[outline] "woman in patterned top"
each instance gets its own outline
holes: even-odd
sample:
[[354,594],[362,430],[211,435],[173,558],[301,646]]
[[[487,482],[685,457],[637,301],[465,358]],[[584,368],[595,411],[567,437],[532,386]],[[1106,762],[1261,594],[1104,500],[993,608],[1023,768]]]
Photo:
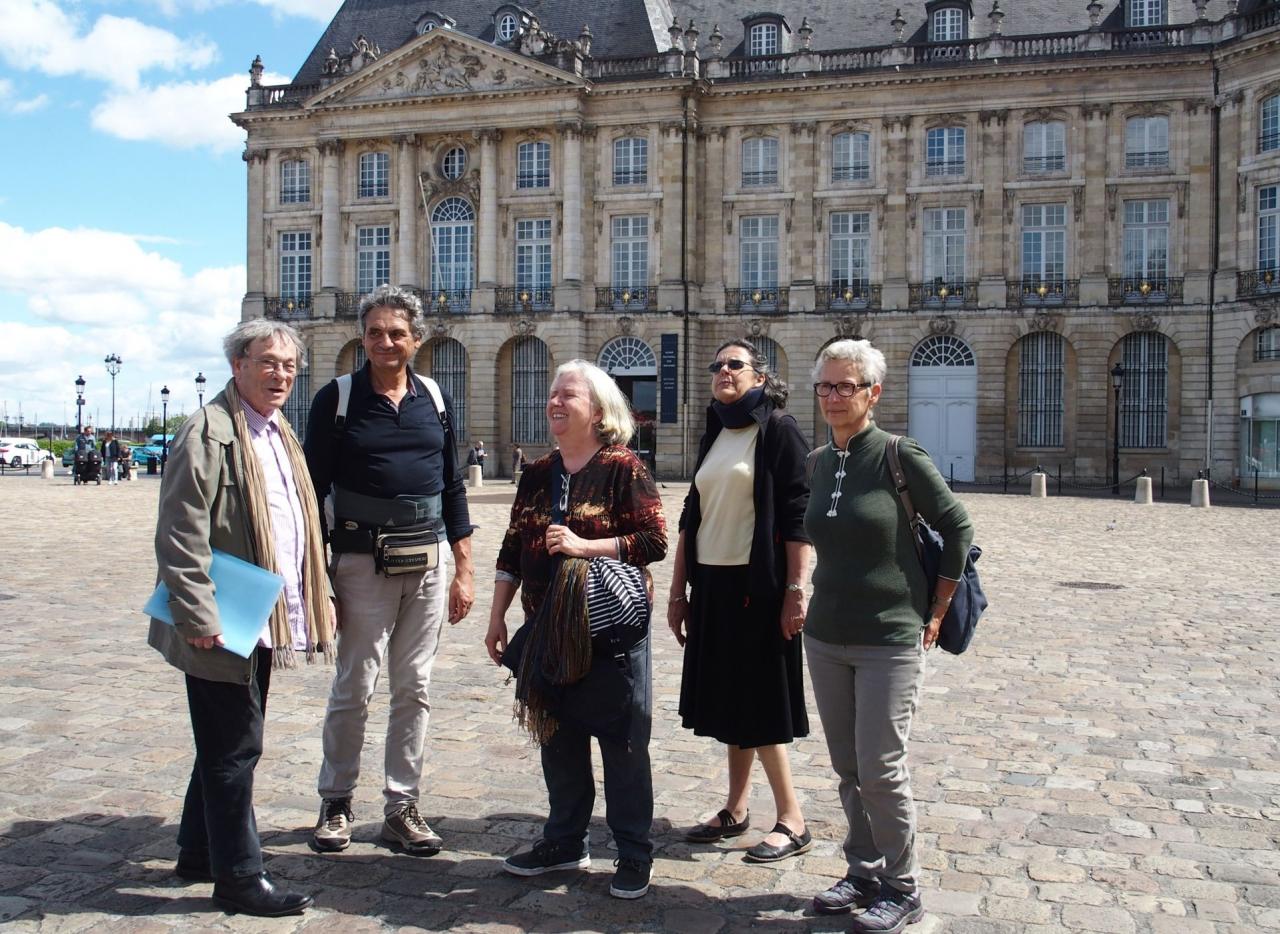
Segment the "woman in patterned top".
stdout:
[[[664,558],[667,546],[665,524],[657,488],[643,464],[626,445],[635,429],[627,400],[610,377],[591,363],[575,359],[557,369],[545,412],[558,449],[528,465],[521,476],[509,526],[498,556],[494,595],[485,643],[493,662],[500,664],[509,638],[504,616],[519,589],[525,617],[535,616],[551,585],[555,555],[614,558],[641,567]],[[627,653],[632,679],[628,735],[624,738],[597,735],[603,761],[607,819],[620,855],[609,894],[622,898],[638,898],[646,893],[651,875],[653,790],[648,750],[652,704],[649,639],[645,637]],[[508,857],[503,868],[514,875],[531,876],[560,869],[590,867],[586,838],[595,792],[591,763],[589,728],[574,722],[573,711],[560,709],[558,726],[540,751],[550,810],[541,841],[530,850]],[[552,481],[561,466],[569,484],[564,525],[551,524]],[[589,676],[624,677],[612,664],[595,666]]]

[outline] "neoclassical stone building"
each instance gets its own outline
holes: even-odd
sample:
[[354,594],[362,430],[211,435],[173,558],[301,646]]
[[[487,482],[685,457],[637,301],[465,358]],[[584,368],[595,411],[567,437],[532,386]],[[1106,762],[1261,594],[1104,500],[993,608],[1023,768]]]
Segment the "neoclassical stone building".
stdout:
[[1117,442],[1124,477],[1144,467],[1184,482],[1208,466],[1216,476],[1280,477],[1280,4],[1229,0],[1130,0],[1069,4],[1040,0],[999,3],[770,0],[744,7],[725,0],[489,0],[347,0],[288,86],[263,87],[255,60],[245,111],[232,118],[248,132],[248,279],[242,314],[283,316],[300,324],[310,349],[307,375],[295,393],[295,423],[318,387],[361,361],[353,312],[360,294],[385,281],[419,289],[431,324],[418,364],[453,392],[465,432],[507,460],[514,442],[535,455],[547,445],[542,408],[550,371],[573,356],[596,360],[617,376],[642,418],[639,445],[667,478],[688,475],[709,394],[705,365],[725,338],[749,335],[793,388],[791,410],[822,439],[808,373],[817,350],[837,336],[862,335],[883,349],[890,363],[879,421],[918,437],[957,481],[1040,464],[1082,477],[1106,478]]

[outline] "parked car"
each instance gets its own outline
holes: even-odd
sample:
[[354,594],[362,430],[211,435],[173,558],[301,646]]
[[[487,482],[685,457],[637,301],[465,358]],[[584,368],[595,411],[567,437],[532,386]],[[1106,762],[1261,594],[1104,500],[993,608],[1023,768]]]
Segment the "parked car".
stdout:
[[52,457],[51,452],[40,447],[35,440],[21,438],[0,438],[0,465],[15,467],[39,463]]
[[[144,445],[133,445],[132,452],[134,464],[138,466],[145,466],[153,459],[158,467],[164,451],[164,435],[158,433],[150,436]],[[172,444],[174,434],[168,436],[168,444]]]

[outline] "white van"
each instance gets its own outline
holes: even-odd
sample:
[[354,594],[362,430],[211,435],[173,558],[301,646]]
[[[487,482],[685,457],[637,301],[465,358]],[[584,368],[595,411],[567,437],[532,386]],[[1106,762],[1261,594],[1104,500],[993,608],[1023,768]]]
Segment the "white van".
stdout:
[[20,467],[26,465],[35,464],[47,459],[51,459],[52,455],[49,451],[40,447],[37,442],[31,439],[17,438],[0,438],[0,465],[12,467]]

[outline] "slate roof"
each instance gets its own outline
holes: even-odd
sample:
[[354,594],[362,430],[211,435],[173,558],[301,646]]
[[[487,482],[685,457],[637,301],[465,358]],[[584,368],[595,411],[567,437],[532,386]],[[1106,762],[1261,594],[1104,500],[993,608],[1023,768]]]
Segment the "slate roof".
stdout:
[[[618,58],[653,54],[670,46],[665,30],[671,15],[684,27],[693,18],[700,32],[700,52],[708,54],[708,38],[717,23],[724,37],[722,55],[740,54],[743,37],[742,17],[755,13],[770,12],[784,15],[794,34],[806,17],[813,29],[812,48],[835,49],[887,45],[895,39],[891,21],[898,7],[907,21],[905,36],[908,42],[925,41],[925,0],[702,0],[524,0],[519,5],[535,15],[546,30],[563,39],[575,39],[585,23],[592,29],[594,58]],[[341,55],[347,54],[359,34],[380,47],[384,56],[415,38],[415,23],[428,9],[454,18],[456,30],[492,42],[494,12],[504,0],[346,0],[294,78],[294,84],[311,84],[321,79],[324,60],[331,46]],[[1002,0],[1005,36],[1079,31],[1088,28],[1087,0]],[[974,0],[971,33],[974,38],[988,35],[990,0]],[[1168,0],[1170,24],[1189,24],[1195,20],[1194,0]],[[1122,0],[1104,0],[1103,28],[1123,27]],[[1208,0],[1208,19],[1218,20],[1226,14],[1229,0]],[[1246,0],[1240,4],[1242,11],[1257,5]]]

